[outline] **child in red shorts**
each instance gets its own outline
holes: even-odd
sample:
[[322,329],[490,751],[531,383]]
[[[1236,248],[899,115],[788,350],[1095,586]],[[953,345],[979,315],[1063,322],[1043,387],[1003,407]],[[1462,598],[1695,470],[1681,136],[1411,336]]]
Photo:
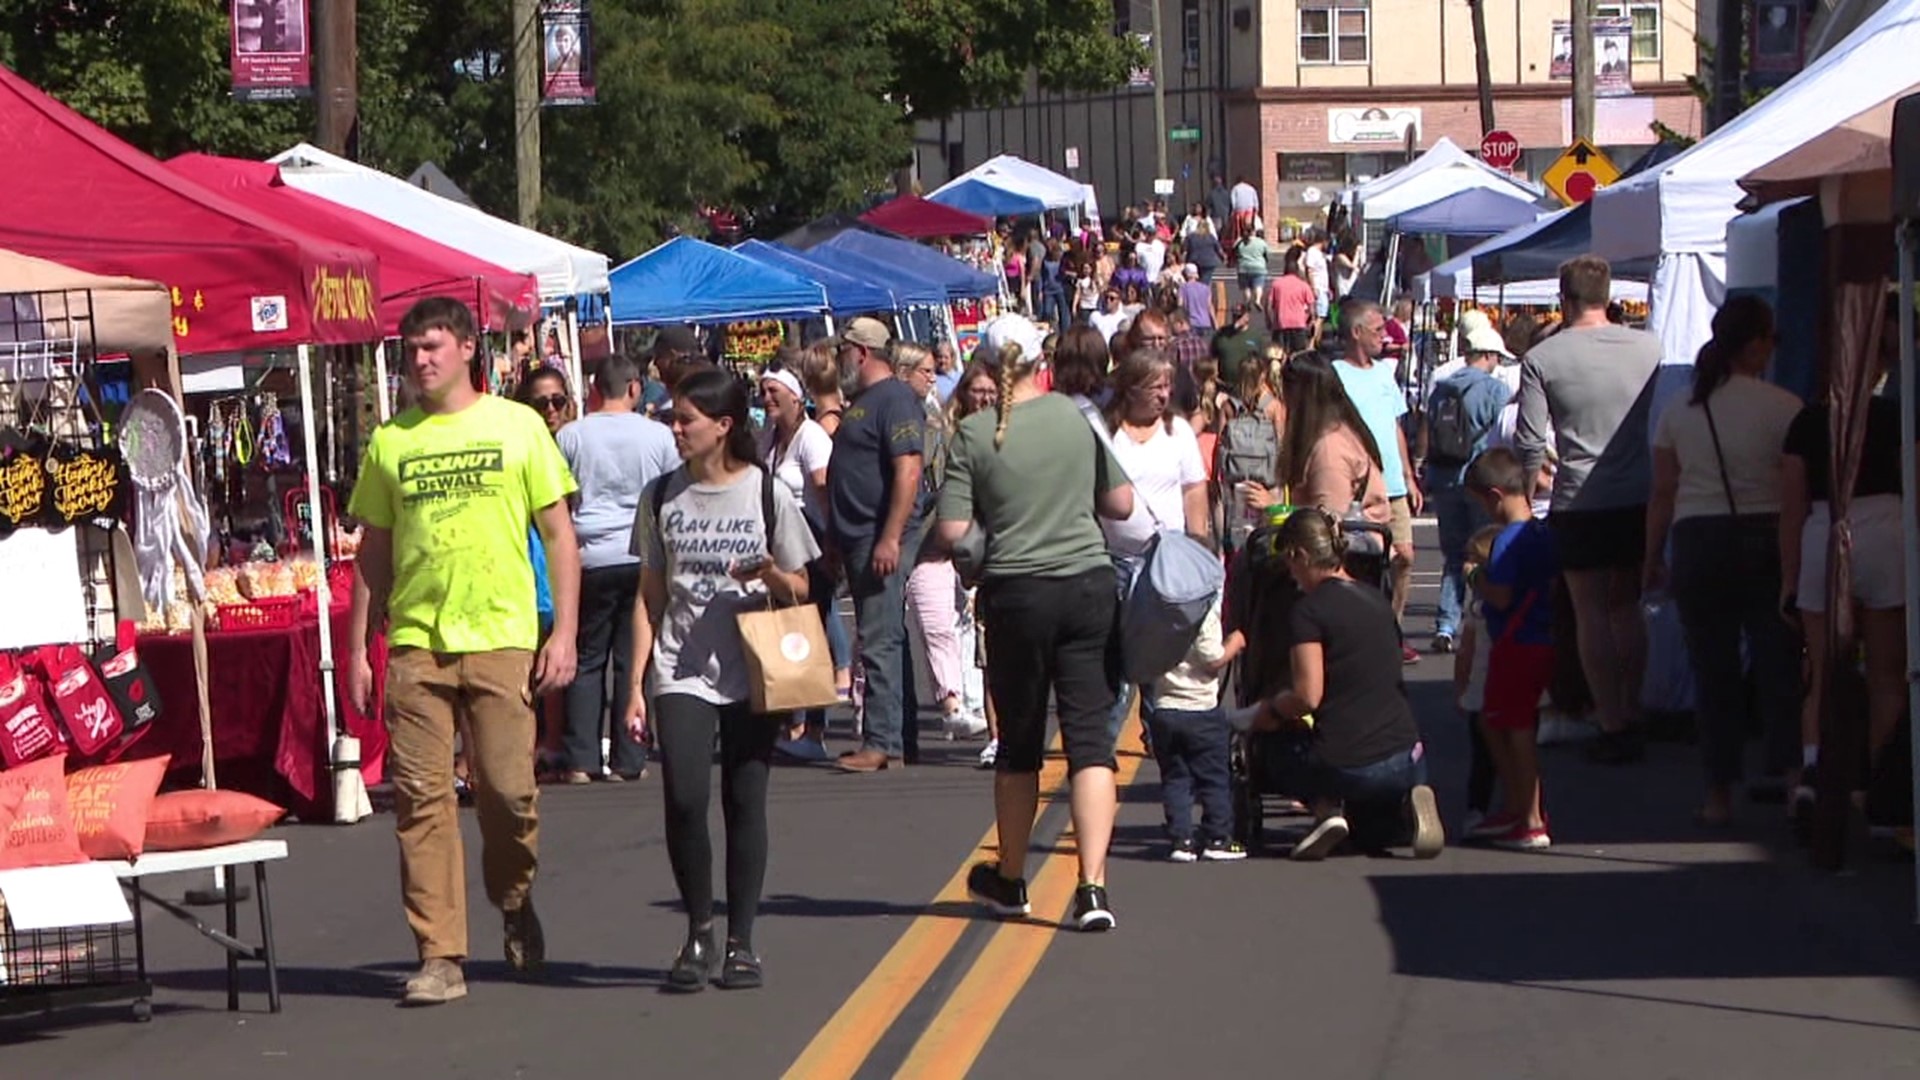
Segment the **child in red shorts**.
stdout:
[[1551,843],[1542,802],[1536,735],[1539,705],[1554,672],[1550,592],[1559,567],[1547,526],[1533,517],[1524,465],[1510,449],[1496,448],[1480,453],[1467,470],[1466,487],[1484,504],[1500,530],[1487,561],[1471,582],[1483,605],[1490,648],[1482,723],[1503,796],[1503,807],[1469,835],[1512,850],[1545,850]]

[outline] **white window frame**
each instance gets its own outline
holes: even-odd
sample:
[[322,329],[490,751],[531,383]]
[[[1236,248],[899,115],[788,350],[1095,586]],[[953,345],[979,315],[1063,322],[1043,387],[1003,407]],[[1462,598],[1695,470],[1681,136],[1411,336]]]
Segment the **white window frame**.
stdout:
[[[1296,54],[1300,65],[1307,66],[1367,66],[1371,64],[1371,32],[1372,28],[1370,4],[1364,0],[1330,0],[1330,2],[1304,5],[1298,9],[1296,28]],[[1366,56],[1356,60],[1343,60],[1340,55],[1339,44],[1342,36],[1339,32],[1339,25],[1342,14],[1358,13],[1365,22],[1365,31],[1361,36],[1366,46]],[[1328,58],[1324,60],[1310,60],[1305,57],[1304,42],[1310,38],[1327,40]],[[1328,32],[1324,35],[1307,33],[1304,23],[1308,13],[1325,13],[1328,19]]]
[[1643,36],[1636,32],[1633,36],[1633,43],[1630,47],[1630,60],[1634,63],[1657,63],[1662,59],[1664,31],[1663,14],[1658,0],[1629,0],[1629,2],[1604,2],[1595,4],[1595,17],[1612,18],[1632,18],[1635,12],[1651,11],[1654,15],[1652,34],[1652,49],[1650,55],[1640,55],[1635,47]]
[[1182,0],[1182,41],[1183,67],[1187,70],[1197,70],[1201,67],[1202,51],[1202,26],[1199,0]]

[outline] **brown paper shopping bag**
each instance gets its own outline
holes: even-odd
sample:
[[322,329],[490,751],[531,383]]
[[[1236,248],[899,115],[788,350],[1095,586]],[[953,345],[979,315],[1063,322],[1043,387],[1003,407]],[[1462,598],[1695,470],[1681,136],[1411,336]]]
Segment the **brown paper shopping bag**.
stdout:
[[810,604],[745,612],[736,617],[744,648],[753,710],[760,714],[829,707],[838,703],[833,666],[818,608]]

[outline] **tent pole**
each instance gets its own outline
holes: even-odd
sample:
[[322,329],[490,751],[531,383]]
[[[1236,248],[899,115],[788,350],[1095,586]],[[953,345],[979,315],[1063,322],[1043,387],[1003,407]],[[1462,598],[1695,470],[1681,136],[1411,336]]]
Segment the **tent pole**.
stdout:
[[[1917,510],[1920,506],[1920,465],[1911,451],[1900,454],[1902,473],[1902,521],[1907,540],[1903,546],[1908,596],[1905,611],[1908,705],[1910,718],[1920,716],[1920,624],[1920,540],[1915,534]],[[1920,436],[1920,422],[1913,413],[1916,406],[1916,362],[1914,297],[1916,222],[1904,218],[1896,223],[1896,245],[1899,262],[1899,287],[1898,302],[1900,343],[1899,386],[1903,450],[1911,448]],[[1915,775],[1920,775],[1920,739],[1910,740],[1910,751]],[[1920,786],[1916,786],[1912,797],[1916,810],[1920,812]],[[1916,895],[1920,897],[1920,867],[1916,867]],[[1920,923],[1920,907],[1916,907],[1916,921]]]
[[378,415],[381,423],[387,422],[391,417],[391,401],[389,393],[389,378],[386,342],[382,341],[374,346],[374,363],[377,388]]
[[578,300],[576,296],[568,296],[565,308],[565,323],[568,345],[567,372],[573,393],[579,396],[580,401],[584,405],[586,391],[584,385],[583,363],[580,353],[580,346],[578,308]]
[[[316,582],[319,617],[319,659],[324,720],[324,750],[328,761],[337,767],[336,743],[339,730],[336,697],[336,677],[331,627],[331,596],[325,566],[326,523],[322,511],[315,425],[310,422],[302,424],[310,527],[308,540],[317,565],[323,569]],[[298,373],[304,415],[311,416],[313,404],[311,346],[302,343],[297,349]],[[352,823],[355,808],[336,805],[333,812],[336,823]]]

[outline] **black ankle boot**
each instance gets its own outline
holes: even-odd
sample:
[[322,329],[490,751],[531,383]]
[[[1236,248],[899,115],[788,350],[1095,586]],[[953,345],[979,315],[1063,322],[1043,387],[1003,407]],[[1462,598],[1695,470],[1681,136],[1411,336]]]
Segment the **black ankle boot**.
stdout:
[[753,989],[763,986],[763,975],[760,961],[748,944],[728,938],[719,984],[724,989]]
[[690,931],[687,940],[675,960],[667,978],[667,989],[677,992],[697,992],[705,989],[713,974],[718,958],[712,926]]

